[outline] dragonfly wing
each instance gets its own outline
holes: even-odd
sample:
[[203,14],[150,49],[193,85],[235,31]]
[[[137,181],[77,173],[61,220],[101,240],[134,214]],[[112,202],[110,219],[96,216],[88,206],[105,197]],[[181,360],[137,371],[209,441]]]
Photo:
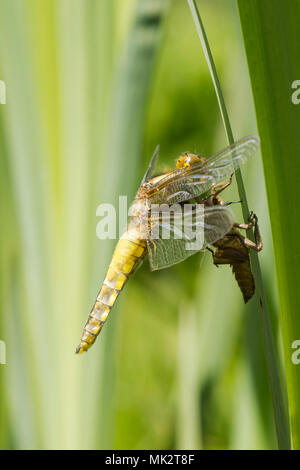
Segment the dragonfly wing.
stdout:
[[218,240],[225,236],[233,226],[234,218],[230,209],[226,206],[217,206],[204,208],[203,204],[198,212],[199,204],[185,204],[189,208],[182,211],[180,216],[179,211],[171,216],[169,211],[160,213],[159,217],[153,217],[151,221],[151,231],[147,230],[147,242],[149,259],[151,270],[157,270],[169,267],[180,262]]
[[157,145],[151,158],[150,162],[142,180],[140,186],[142,186],[152,175],[153,174],[157,159],[159,155],[160,147],[160,145]]
[[[191,173],[174,181],[164,188],[158,196],[162,196],[163,200],[170,204],[178,203],[182,202],[187,201],[207,192],[215,183],[224,178],[217,179],[211,174],[203,174],[205,173],[194,172],[193,174]],[[230,175],[232,173],[225,173]]]
[[239,140],[230,145],[229,146],[206,159],[204,163],[204,167],[212,167],[216,166],[221,167],[224,165],[226,166],[231,163],[235,171],[241,164],[246,162],[258,149],[260,144],[260,140],[258,136],[250,135]]
[[226,206],[220,206],[209,207],[205,208],[204,215],[204,247],[212,244],[224,237],[232,228],[234,223],[234,216],[231,210]]
[[202,162],[196,164],[187,169],[179,169],[167,175],[151,188],[150,201],[156,203],[167,202],[168,204],[179,203],[202,195],[210,189],[215,184],[228,177],[233,173],[255,153],[259,146],[259,138],[256,136],[248,136],[238,141]]

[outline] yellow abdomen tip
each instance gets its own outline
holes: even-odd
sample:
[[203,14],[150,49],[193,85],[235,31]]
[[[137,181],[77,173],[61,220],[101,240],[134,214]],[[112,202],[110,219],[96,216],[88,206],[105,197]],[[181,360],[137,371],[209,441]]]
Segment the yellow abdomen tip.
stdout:
[[81,354],[86,351],[88,350],[89,346],[87,343],[80,343],[76,349],[76,354]]

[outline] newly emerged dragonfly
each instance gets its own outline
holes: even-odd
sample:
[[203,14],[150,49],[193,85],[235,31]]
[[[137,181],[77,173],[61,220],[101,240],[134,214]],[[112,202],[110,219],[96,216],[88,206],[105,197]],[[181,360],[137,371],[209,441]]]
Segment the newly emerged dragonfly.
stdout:
[[[120,292],[130,276],[148,253],[151,270],[155,270],[165,268],[180,262],[198,251],[216,243],[232,230],[234,223],[233,215],[228,206],[221,204],[208,204],[205,195],[215,185],[222,180],[232,175],[240,165],[248,160],[258,148],[260,139],[256,136],[248,136],[238,141],[212,156],[207,158],[197,154],[184,153],[177,160],[175,169],[153,177],[154,169],[159,151],[157,147],[142,181],[131,209],[129,222],[127,228],[121,237],[116,247],[104,281],[83,331],[80,343],[75,352],[81,353],[89,349],[100,332]],[[167,238],[160,237],[153,239],[151,228],[166,229],[166,223],[162,221],[161,216],[153,215],[151,209],[155,205],[164,205],[168,207],[175,205],[184,205],[194,201],[203,202],[203,218],[193,217],[193,204],[189,204],[189,208],[184,214],[184,218],[188,219],[189,229],[202,229],[203,238],[201,248],[187,249],[187,237],[177,237],[176,215],[168,219],[168,226],[169,232],[174,235]]]

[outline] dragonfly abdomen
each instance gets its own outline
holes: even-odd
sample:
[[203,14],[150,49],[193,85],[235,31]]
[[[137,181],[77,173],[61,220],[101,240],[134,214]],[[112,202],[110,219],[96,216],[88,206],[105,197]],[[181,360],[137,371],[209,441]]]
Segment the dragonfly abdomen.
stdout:
[[109,267],[105,278],[94,305],[90,313],[82,334],[81,341],[76,350],[79,354],[89,349],[95,341],[103,326],[119,294],[129,277],[140,263],[146,254],[147,248],[146,241],[133,235],[132,231],[127,230],[120,239],[116,247]]

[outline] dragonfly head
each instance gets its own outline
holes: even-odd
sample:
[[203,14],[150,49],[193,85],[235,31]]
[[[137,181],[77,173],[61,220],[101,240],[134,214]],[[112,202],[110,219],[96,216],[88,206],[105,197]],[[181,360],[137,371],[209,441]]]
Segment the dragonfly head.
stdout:
[[207,160],[199,155],[186,152],[183,154],[177,159],[176,164],[176,168],[179,169],[184,168],[188,169],[195,164],[201,162],[205,162],[203,161]]

